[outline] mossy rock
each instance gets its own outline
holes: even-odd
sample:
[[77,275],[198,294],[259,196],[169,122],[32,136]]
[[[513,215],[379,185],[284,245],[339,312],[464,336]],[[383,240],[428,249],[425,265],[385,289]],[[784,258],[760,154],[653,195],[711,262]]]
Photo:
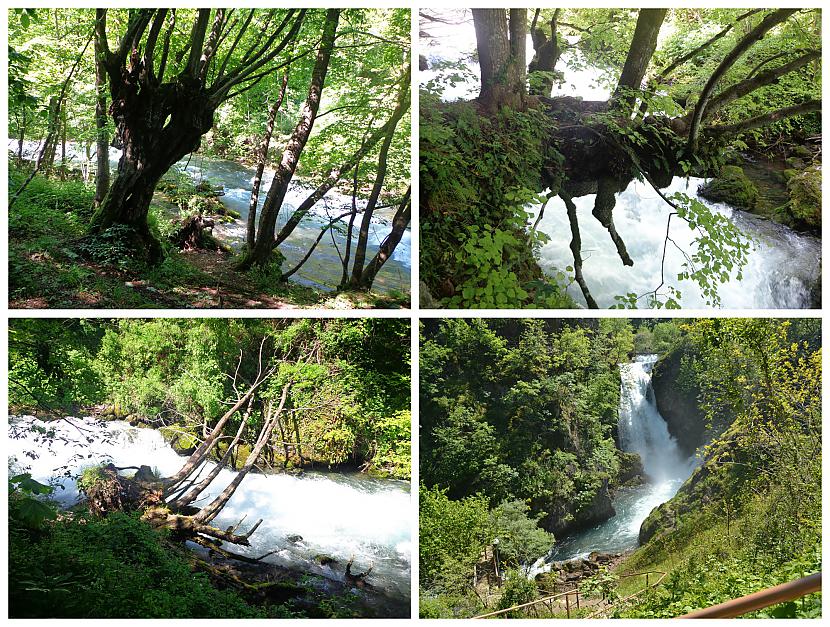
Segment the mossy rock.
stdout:
[[758,188],[745,174],[740,166],[726,165],[721,168],[719,176],[699,187],[698,193],[704,198],[713,202],[722,202],[737,207],[751,210],[755,208],[759,198]]
[[782,175],[785,181],[786,182],[798,175],[800,171],[790,168],[786,168],[788,169],[783,170]]
[[811,160],[813,157],[813,152],[808,146],[802,145],[795,145],[791,150],[792,156],[797,157],[803,159]]
[[788,188],[790,196],[789,210],[793,218],[811,228],[820,228],[821,224],[821,166],[817,164],[804,170],[788,180]]
[[184,425],[175,424],[168,427],[162,427],[159,431],[163,437],[178,455],[189,455],[198,447],[198,441],[195,435],[187,432]]

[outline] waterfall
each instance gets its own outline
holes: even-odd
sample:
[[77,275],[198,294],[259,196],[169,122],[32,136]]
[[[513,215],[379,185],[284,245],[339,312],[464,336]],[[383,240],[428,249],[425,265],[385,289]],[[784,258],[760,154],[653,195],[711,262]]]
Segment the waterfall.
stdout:
[[674,479],[684,479],[688,477],[693,467],[693,461],[685,458],[679,449],[676,441],[669,433],[667,424],[657,409],[651,378],[652,369],[657,360],[657,355],[637,356],[633,362],[620,365],[621,385],[620,405],[618,426],[620,446],[624,451],[640,454],[644,470],[650,482],[658,484],[664,481]]
[[592,527],[558,539],[550,552],[526,570],[530,579],[540,573],[549,571],[554,561],[587,557],[592,551],[617,552],[637,547],[640,526],[653,509],[672,498],[693,470],[696,462],[695,458],[685,458],[669,431],[665,421],[658,411],[651,382],[652,369],[657,360],[657,355],[637,356],[632,363],[620,364],[621,388],[618,427],[620,449],[625,451],[640,454],[646,476],[642,485],[617,489],[612,497],[616,516]]

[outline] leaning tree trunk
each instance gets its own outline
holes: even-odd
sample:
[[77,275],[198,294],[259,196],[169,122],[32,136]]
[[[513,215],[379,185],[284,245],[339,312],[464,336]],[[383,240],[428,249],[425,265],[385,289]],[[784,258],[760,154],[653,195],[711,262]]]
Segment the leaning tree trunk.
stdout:
[[726,55],[705,84],[699,96],[693,112],[689,132],[687,148],[688,153],[693,155],[697,151],[700,127],[703,121],[705,111],[717,85],[723,76],[752,45],[764,37],[773,27],[789,18],[793,14],[799,9],[780,9],[766,16],[759,24],[740,40],[732,50]]
[[[100,206],[109,188],[110,182],[109,153],[109,140],[107,130],[106,83],[106,70],[104,64],[104,51],[101,46],[100,38],[96,37],[94,45],[95,53],[95,73],[96,107],[95,115],[96,129],[96,158],[97,162],[95,184],[94,207]],[[96,22],[103,19],[104,11],[96,8]]]
[[340,166],[329,171],[326,177],[314,191],[300,205],[292,214],[286,222],[276,237],[274,247],[278,246],[287,239],[312,208],[318,202],[335,186],[342,176],[358,166],[361,161],[381,139],[385,137],[390,127],[396,126],[408,110],[410,105],[409,91],[411,72],[411,66],[407,66],[400,83],[400,90],[396,107],[387,121],[383,126],[374,129],[358,150],[345,160]]
[[392,230],[382,242],[376,254],[363,271],[360,281],[360,288],[369,290],[376,276],[387,260],[391,257],[411,219],[411,188],[408,188],[404,198],[398,208],[392,222]]
[[253,468],[276,427],[282,413],[292,384],[287,382],[283,387],[278,407],[273,408],[269,402],[265,411],[266,419],[258,438],[251,452],[243,466],[223,492],[194,516],[194,520],[200,523],[208,523],[214,519],[231,498],[245,477]]
[[328,9],[323,34],[312,73],[307,99],[300,113],[300,118],[284,151],[262,209],[258,234],[253,247],[239,266],[240,271],[248,269],[254,264],[264,266],[270,262],[273,248],[277,219],[288,188],[298,165],[300,156],[310,136],[319,107],[331,55],[334,48],[335,37],[340,15],[340,9]]
[[256,237],[256,221],[259,196],[262,178],[267,160],[268,151],[277,115],[283,101],[286,91],[290,72],[286,69],[283,75],[279,94],[269,110],[265,132],[257,151],[257,168],[252,187],[247,225],[247,235],[246,239],[249,249],[255,245]]

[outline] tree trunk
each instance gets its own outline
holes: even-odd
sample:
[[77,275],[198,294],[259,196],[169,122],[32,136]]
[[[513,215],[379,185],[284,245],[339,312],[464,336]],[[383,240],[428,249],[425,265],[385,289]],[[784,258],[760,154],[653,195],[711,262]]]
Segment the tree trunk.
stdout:
[[368,290],[372,285],[376,275],[393,253],[411,219],[411,186],[407,191],[403,200],[399,206],[393,219],[393,227],[391,232],[383,241],[377,253],[364,270],[361,277],[361,288]]
[[530,85],[530,93],[537,96],[550,97],[553,87],[553,73],[561,53],[559,46],[557,20],[561,9],[556,9],[549,23],[550,37],[545,34],[541,27],[532,27],[531,32],[535,54],[528,66],[528,72],[544,72]]
[[66,179],[66,171],[67,167],[66,160],[67,125],[67,117],[65,108],[62,108],[61,117],[61,153],[60,176],[60,180],[62,181]]
[[283,388],[279,404],[276,409],[270,408],[266,413],[267,419],[251,452],[240,470],[222,493],[208,505],[201,509],[199,513],[193,519],[200,523],[207,523],[214,519],[232,496],[243,480],[254,466],[277,424],[284,407],[291,386],[289,382]]
[[300,118],[284,151],[262,209],[259,228],[255,244],[238,268],[242,270],[248,269],[254,264],[265,266],[271,260],[277,218],[300,157],[311,132],[318,110],[330,59],[334,46],[335,37],[340,15],[340,9],[327,9],[323,34],[313,70],[307,98],[300,114]]
[[612,100],[618,104],[621,110],[627,117],[631,112],[635,99],[628,90],[641,90],[642,82],[656,48],[659,32],[667,11],[666,9],[640,9],[631,45]]
[[247,244],[250,250],[255,245],[256,237],[256,221],[258,201],[261,182],[267,160],[268,151],[276,119],[277,113],[281,106],[285,95],[289,77],[289,72],[287,68],[283,75],[281,86],[278,96],[269,110],[265,132],[257,152],[257,168],[254,179],[249,206],[249,210],[247,226]]
[[385,137],[389,128],[397,125],[409,108],[410,104],[409,90],[410,86],[411,66],[408,66],[401,81],[401,91],[399,92],[397,104],[388,121],[382,126],[374,130],[365,143],[338,168],[329,172],[325,179],[305,201],[295,210],[277,235],[274,246],[278,246],[287,239],[305,216],[317,202],[337,184],[341,177],[356,167],[378,142]]
[[388,154],[394,134],[394,127],[389,130],[382,144],[379,154],[375,181],[364,211],[359,231],[358,240],[355,250],[352,274],[349,283],[350,288],[354,289],[361,287],[361,280],[368,242],[369,231],[373,214],[383,188],[388,164]]
[[487,110],[493,112],[504,106],[515,109],[521,109],[524,103],[525,89],[525,63],[526,9],[510,9],[510,25],[506,9],[472,9],[474,21],[481,76],[481,88],[479,100]]
[[[106,70],[104,64],[104,51],[101,46],[100,38],[96,37],[94,42],[95,58],[95,78],[96,100],[95,120],[96,124],[96,159],[97,163],[96,170],[94,205],[95,209],[100,206],[109,188],[110,182],[109,151],[109,140],[107,130],[106,83]],[[104,10],[96,8],[96,22],[104,18]]]
[[26,127],[26,111],[25,106],[21,112],[21,121],[19,127],[18,146],[17,150],[18,162],[22,164],[23,160],[23,152],[24,142]]

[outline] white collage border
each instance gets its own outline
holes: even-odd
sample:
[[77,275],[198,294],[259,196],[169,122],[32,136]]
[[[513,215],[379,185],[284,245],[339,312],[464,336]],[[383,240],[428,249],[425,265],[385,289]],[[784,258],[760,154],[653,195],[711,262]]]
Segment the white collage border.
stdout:
[[[418,620],[418,485],[419,479],[418,418],[418,323],[421,318],[479,317],[490,318],[657,318],[728,317],[789,317],[822,318],[822,335],[826,338],[830,325],[824,315],[824,308],[817,310],[635,310],[536,310],[498,309],[468,310],[420,309],[418,303],[419,267],[419,212],[414,212],[411,225],[412,233],[411,310],[160,310],[115,309],[63,310],[9,310],[8,303],[8,213],[6,209],[8,194],[8,164],[5,158],[0,163],[0,198],[5,199],[0,214],[0,256],[4,262],[0,275],[0,289],[4,294],[0,340],[0,407],[8,407],[8,320],[14,318],[61,318],[65,317],[140,318],[162,317],[309,318],[361,317],[408,318],[411,322],[411,359],[412,471],[410,507],[412,543],[412,613],[410,619],[337,619],[326,621],[354,625],[356,620],[370,624],[396,624]],[[3,70],[0,85],[0,118],[2,126],[3,145],[7,145],[8,95],[7,73],[8,61],[8,9],[35,6],[42,8],[146,7],[171,6],[188,8],[220,7],[228,4],[211,0],[202,2],[182,1],[163,2],[143,0],[121,3],[107,0],[98,3],[71,0],[29,3],[18,0],[2,0],[0,16],[0,66]],[[267,2],[260,0],[242,0],[236,4],[245,8],[287,6],[367,8],[372,7],[399,7],[412,9],[412,64],[418,66],[418,9],[436,6],[438,2],[426,0],[395,1],[357,0],[286,2]],[[419,110],[418,105],[418,72],[412,72],[411,140],[412,204],[419,208],[418,157]],[[546,0],[537,6],[596,8],[617,7],[658,8],[681,5],[679,0],[627,2],[584,0],[578,3]],[[0,624],[24,622],[8,619],[8,529],[4,523],[0,528]],[[701,0],[690,4],[696,7],[722,8],[785,7],[821,7],[822,3],[815,0],[807,2],[778,1],[770,3]],[[525,7],[533,3],[489,0],[447,0],[440,3],[441,8]],[[830,395],[825,385],[822,398],[823,429],[829,424]],[[166,619],[156,620],[139,619],[127,622],[131,624],[183,624],[183,620]],[[3,488],[2,493],[2,521],[7,521],[8,493]],[[823,531],[830,529],[827,520],[830,509],[825,498],[823,505]],[[829,484],[826,460],[823,467],[822,489],[826,495]],[[213,624],[238,624],[238,619],[196,621]],[[822,17],[822,31],[827,33],[830,20],[825,10]],[[457,619],[423,621],[451,625],[460,624]],[[3,451],[5,451],[8,416],[4,413]],[[825,176],[822,181],[822,192],[825,199],[830,184]],[[822,67],[826,68],[829,54],[825,46],[822,53]],[[822,259],[826,259],[830,245],[822,240]],[[651,625],[662,622],[639,619],[631,622]],[[822,96],[826,100],[830,89],[825,81]],[[45,623],[41,620],[28,620],[25,625]],[[825,116],[822,130],[825,135],[828,124]],[[296,619],[291,621],[298,624],[309,619]],[[821,367],[826,372],[826,356]],[[62,621],[79,624],[80,620]]]

